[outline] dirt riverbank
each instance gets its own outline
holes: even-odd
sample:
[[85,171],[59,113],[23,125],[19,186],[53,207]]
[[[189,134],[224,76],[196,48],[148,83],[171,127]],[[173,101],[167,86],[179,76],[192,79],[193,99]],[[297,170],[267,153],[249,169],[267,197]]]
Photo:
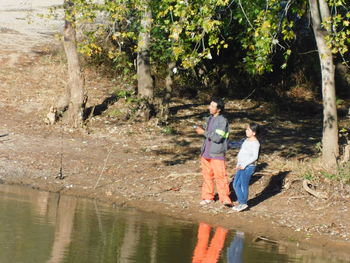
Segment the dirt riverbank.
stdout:
[[[327,198],[316,198],[302,189],[302,180],[316,163],[311,160],[316,154],[315,143],[320,140],[321,128],[321,112],[306,115],[300,112],[276,114],[269,103],[250,101],[228,101],[227,114],[231,122],[231,139],[241,139],[244,124],[252,119],[264,127],[260,163],[261,169],[255,174],[250,193],[250,209],[241,213],[234,213],[217,203],[204,207],[199,206],[201,179],[198,154],[202,139],[194,133],[192,126],[202,121],[202,117],[207,114],[207,106],[199,101],[175,100],[172,105],[173,118],[171,132],[152,120],[148,123],[123,121],[107,113],[124,106],[120,100],[100,115],[93,117],[86,128],[74,131],[60,124],[50,126],[45,124],[44,119],[50,107],[59,94],[63,94],[65,89],[66,69],[63,58],[54,46],[52,38],[49,45],[29,43],[25,48],[20,48],[26,44],[0,47],[0,90],[1,94],[0,103],[1,114],[0,125],[0,177],[2,183],[26,185],[30,187],[67,194],[98,199],[111,204],[125,205],[196,222],[202,221],[237,229],[284,242],[290,242],[306,248],[316,246],[318,253],[333,253],[350,262],[350,215],[350,186],[324,180],[315,182],[318,186],[317,190],[328,193]],[[89,98],[88,106],[99,105],[109,96],[115,82],[86,67],[84,71]],[[0,35],[6,38],[10,33],[12,41],[31,36],[11,28],[1,28]],[[236,151],[230,151],[228,155],[228,166],[231,174]],[[62,168],[63,180],[56,178]]]

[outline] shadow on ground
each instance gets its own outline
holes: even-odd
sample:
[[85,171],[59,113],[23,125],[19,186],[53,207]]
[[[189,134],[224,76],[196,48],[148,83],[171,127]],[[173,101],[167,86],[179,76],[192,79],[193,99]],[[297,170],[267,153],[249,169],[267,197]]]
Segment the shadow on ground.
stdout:
[[[235,123],[242,124],[253,122],[259,123],[261,127],[261,133],[258,138],[261,144],[261,153],[268,154],[277,153],[280,157],[287,158],[299,157],[302,158],[308,158],[316,155],[318,151],[317,144],[321,141],[322,133],[322,111],[318,112],[319,108],[319,104],[312,105],[299,102],[292,106],[285,107],[288,111],[275,111],[269,108],[269,104],[262,105],[256,101],[255,105],[250,106],[240,110],[230,108],[226,108],[225,115],[233,128],[230,132],[230,140],[236,141],[245,137],[244,129],[240,128],[235,128]],[[199,149],[192,148],[191,143],[184,144],[180,143],[185,139],[190,140],[200,139],[195,133],[189,133],[183,125],[189,126],[196,124],[204,123],[204,118],[208,116],[207,107],[203,108],[204,104],[186,104],[171,108],[172,115],[171,122],[175,124],[178,131],[178,135],[174,142],[174,147],[180,147],[179,154],[175,154],[170,164],[184,163],[195,158],[195,154],[199,155]],[[187,109],[186,114],[179,114],[179,110]],[[168,154],[165,152],[158,152],[164,154]],[[295,108],[295,112],[290,111]]]
[[268,184],[262,192],[252,199],[248,201],[248,203],[249,207],[253,207],[259,204],[273,196],[281,192],[283,187],[283,183],[285,178],[290,172],[291,171],[284,171],[272,176],[271,176],[270,180]]

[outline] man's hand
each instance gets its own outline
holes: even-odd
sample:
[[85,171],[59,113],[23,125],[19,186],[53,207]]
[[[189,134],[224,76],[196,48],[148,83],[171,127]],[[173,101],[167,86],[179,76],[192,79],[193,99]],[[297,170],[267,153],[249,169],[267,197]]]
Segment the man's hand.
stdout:
[[200,127],[196,127],[196,129],[195,129],[197,134],[202,135],[204,134],[205,130],[204,129]]

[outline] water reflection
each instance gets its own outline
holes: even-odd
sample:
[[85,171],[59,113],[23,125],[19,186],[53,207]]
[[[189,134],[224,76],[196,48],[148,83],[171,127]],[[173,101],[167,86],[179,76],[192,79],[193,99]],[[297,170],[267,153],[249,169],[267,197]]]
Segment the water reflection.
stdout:
[[52,250],[50,258],[47,263],[56,263],[62,261],[65,249],[67,248],[71,241],[71,235],[73,227],[73,224],[76,207],[77,199],[74,197],[62,196],[58,196],[58,201],[56,207],[57,211],[56,216],[56,225],[54,237],[54,242],[52,246]]
[[198,236],[197,234],[198,240],[194,252],[192,263],[215,263],[217,262],[225,242],[228,230],[222,227],[217,227],[213,237],[209,244],[209,240],[212,227],[205,223],[200,223],[198,230]]
[[238,230],[235,234],[234,238],[229,247],[227,253],[228,262],[231,263],[243,263],[242,252],[243,254],[244,240],[244,233],[239,231]]
[[[14,216],[7,218],[1,217],[1,222],[5,221],[9,228],[2,232],[13,233],[22,240],[16,240],[13,244],[17,247],[26,247],[24,244],[34,236],[32,242],[40,242],[42,232],[46,232],[47,235],[53,236],[53,243],[51,249],[41,250],[47,254],[51,251],[51,255],[46,262],[53,263],[61,262],[63,258],[64,252],[70,244],[77,199],[73,197],[55,195],[42,191],[31,191],[21,187],[1,185],[1,204],[3,208],[7,207],[6,212],[2,212],[2,216],[9,212]],[[40,261],[41,256],[37,259],[37,253],[32,253],[36,250],[27,251],[25,250],[20,253],[16,253],[17,258],[16,261],[7,261],[10,262],[31,262],[35,259]],[[22,214],[17,208],[30,212],[26,215]],[[54,232],[50,226],[55,225]],[[9,252],[14,249],[11,244]],[[9,254],[4,262],[12,256]],[[31,206],[33,213],[29,210]],[[37,240],[36,235],[40,236]],[[21,220],[27,220],[25,223]],[[10,205],[14,207],[9,208]]]
[[35,263],[47,262],[52,263],[70,262],[79,263],[113,262],[132,263],[138,262],[147,263],[160,263],[205,262],[209,263],[292,262],[349,262],[339,260],[315,251],[307,251],[283,246],[279,243],[253,237],[245,233],[229,230],[219,226],[215,227],[205,223],[197,225],[187,222],[181,221],[151,213],[141,213],[135,209],[115,208],[108,207],[94,201],[33,190],[19,187],[0,185],[0,262]]

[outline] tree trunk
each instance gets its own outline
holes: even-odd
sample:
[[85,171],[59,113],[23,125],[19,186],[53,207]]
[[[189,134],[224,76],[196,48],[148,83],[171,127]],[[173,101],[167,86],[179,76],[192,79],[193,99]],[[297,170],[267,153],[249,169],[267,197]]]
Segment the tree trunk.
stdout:
[[165,81],[165,94],[162,102],[160,106],[159,104],[161,110],[160,115],[163,121],[167,122],[169,117],[169,105],[172,93],[173,78],[175,66],[176,66],[176,63],[172,61],[168,63],[167,74]]
[[74,17],[72,14],[72,9],[73,3],[69,0],[65,0],[64,4],[65,8],[65,23],[63,35],[64,37],[64,49],[66,54],[68,66],[68,72],[67,95],[64,97],[69,101],[67,113],[67,122],[71,124],[74,127],[78,127],[82,125],[83,121],[83,113],[85,106],[86,100],[86,96],[84,88],[84,79],[82,75],[80,65],[79,58],[77,50],[76,41],[76,32],[74,22]]
[[149,51],[150,47],[150,33],[152,26],[152,14],[150,6],[150,0],[145,0],[141,2],[143,10],[143,14],[141,20],[141,27],[139,35],[138,44],[137,67],[138,94],[141,98],[153,99],[154,93],[154,86],[153,79],[151,75]]
[[337,157],[339,156],[338,133],[338,125],[336,105],[335,86],[335,68],[332,55],[331,50],[327,45],[325,37],[329,34],[321,25],[321,22],[328,16],[329,18],[329,11],[327,3],[323,0],[310,0],[311,18],[312,16],[313,29],[318,50],[321,68],[322,82],[323,110],[323,125],[322,148],[322,160],[326,168],[330,169],[336,167],[337,161]]

